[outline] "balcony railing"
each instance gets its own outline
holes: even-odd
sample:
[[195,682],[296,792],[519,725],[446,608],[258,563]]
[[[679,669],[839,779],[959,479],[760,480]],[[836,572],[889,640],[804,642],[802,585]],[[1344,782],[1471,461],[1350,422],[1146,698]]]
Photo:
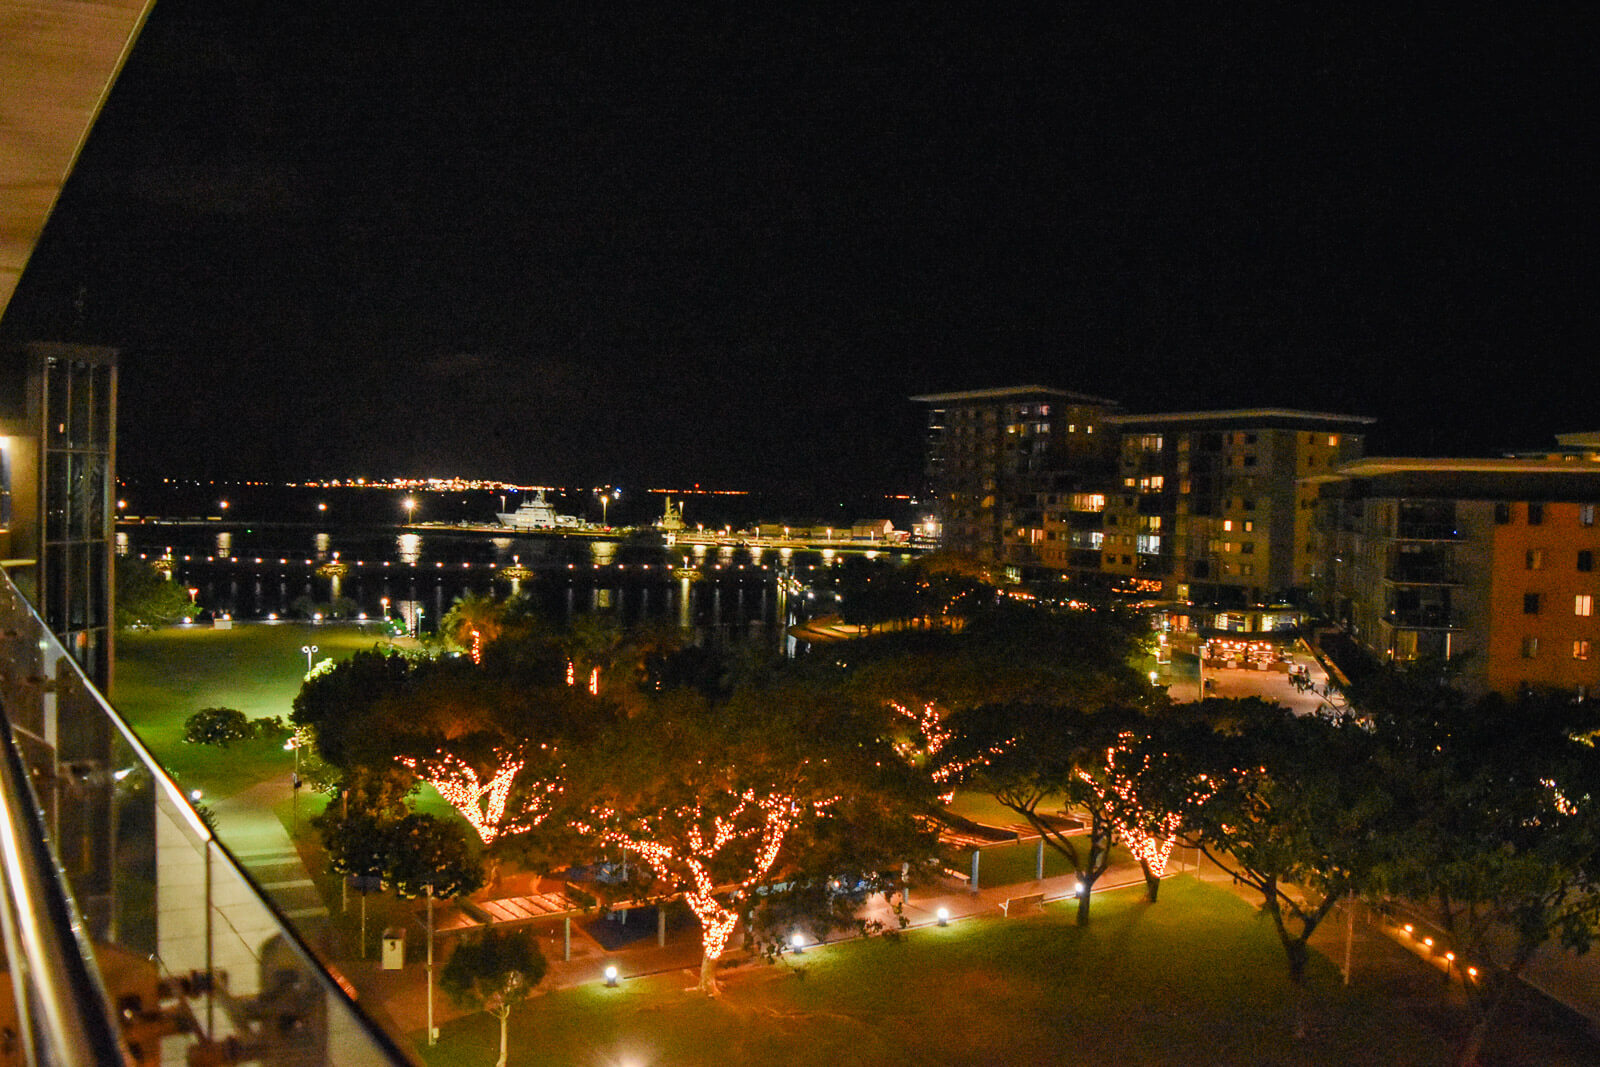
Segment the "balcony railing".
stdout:
[[369,1020],[225,847],[128,726],[91,685],[6,576],[0,573],[0,706],[6,722],[0,734],[4,819],[0,823],[0,852],[6,889],[0,910],[8,997],[0,1005],[0,1023],[26,1062],[71,1064],[247,1062],[271,1066],[405,1064],[413,1060]]

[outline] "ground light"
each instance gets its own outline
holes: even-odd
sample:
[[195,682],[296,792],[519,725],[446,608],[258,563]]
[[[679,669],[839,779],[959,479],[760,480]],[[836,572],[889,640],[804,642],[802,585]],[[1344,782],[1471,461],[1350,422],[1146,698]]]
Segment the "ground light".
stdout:
[[794,933],[790,939],[790,944],[794,954],[799,955],[804,954],[804,939],[803,935],[799,933]]
[[614,988],[618,986],[618,968],[614,965],[607,965],[604,971],[605,981],[606,986]]
[[943,927],[948,926],[949,912],[948,908],[940,907],[937,911],[937,922],[938,926]]

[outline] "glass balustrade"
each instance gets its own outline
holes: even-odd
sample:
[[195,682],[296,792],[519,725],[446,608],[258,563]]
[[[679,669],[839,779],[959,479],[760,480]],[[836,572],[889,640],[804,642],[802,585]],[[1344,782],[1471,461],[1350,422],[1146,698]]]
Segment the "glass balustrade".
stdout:
[[[107,1062],[93,1043],[94,1021],[112,1015],[128,1054],[138,1064],[250,1063],[277,1066],[411,1063],[408,1054],[364,1015],[342,983],[326,970],[130,729],[92,686],[7,577],[0,576],[0,697],[19,774],[7,775],[5,850],[5,966],[0,1041],[30,1061],[74,1063]],[[40,985],[55,964],[51,943],[89,956],[89,979]],[[48,888],[31,897],[18,890],[64,874],[63,909],[53,911]],[[64,1041],[82,1045],[77,1051],[56,1047]]]

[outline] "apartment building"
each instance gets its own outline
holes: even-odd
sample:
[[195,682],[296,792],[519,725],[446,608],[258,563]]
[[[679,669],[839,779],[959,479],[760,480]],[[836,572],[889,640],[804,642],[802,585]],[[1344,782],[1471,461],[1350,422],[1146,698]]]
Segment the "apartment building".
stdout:
[[1456,661],[1467,688],[1510,695],[1527,688],[1555,688],[1589,696],[1600,684],[1600,573],[1594,569],[1600,549],[1600,435],[1568,435],[1558,451],[1493,459],[1364,459],[1321,478],[1321,514],[1332,549],[1317,598],[1360,644],[1381,659],[1396,661],[1438,656]]
[[1010,566],[1015,575],[1059,573],[1091,586],[1142,596],[1240,606],[1304,594],[1320,574],[1324,552],[1315,516],[1316,489],[1300,481],[1361,456],[1368,418],[1288,409],[1246,409],[1135,415],[1122,413],[1116,401],[1035,386],[913,397],[928,406],[927,474],[947,547]]
[[1325,553],[1315,519],[1317,490],[1302,480],[1360,456],[1370,418],[1288,409],[1245,409],[1113,416],[1106,421],[1118,441],[1118,466],[1104,512],[1102,569],[1122,587],[1179,600],[1241,605],[1300,598],[1315,582]]
[[[1041,386],[1027,386],[924,395],[910,398],[928,406],[926,475],[946,547],[1006,566],[1019,576],[1025,568],[1073,568],[1073,542],[1046,539],[1046,514],[1059,515],[1080,492],[1102,491],[1115,467],[1116,439],[1106,431],[1106,419],[1120,409],[1115,401]],[[1085,512],[1084,529],[1099,525],[1098,512]]]

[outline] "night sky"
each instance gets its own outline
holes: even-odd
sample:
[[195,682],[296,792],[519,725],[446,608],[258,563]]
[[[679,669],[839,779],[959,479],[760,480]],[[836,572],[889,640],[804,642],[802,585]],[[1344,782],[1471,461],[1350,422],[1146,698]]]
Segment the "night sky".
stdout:
[[909,393],[1035,383],[1122,399],[1132,411],[1283,405],[1377,416],[1372,452],[1444,454],[1543,444],[1556,431],[1600,429],[1594,251],[1593,19],[1550,5],[1447,5],[1434,17],[1335,4],[1324,18],[1283,3],[1161,21],[1137,5],[865,4],[854,10],[764,4],[711,14],[676,5],[475,5],[317,5],[314,16],[285,13],[283,5],[159,0],[0,329],[5,337],[94,341],[123,348],[121,469],[139,477],[467,475],[552,483],[916,490],[922,414]]

